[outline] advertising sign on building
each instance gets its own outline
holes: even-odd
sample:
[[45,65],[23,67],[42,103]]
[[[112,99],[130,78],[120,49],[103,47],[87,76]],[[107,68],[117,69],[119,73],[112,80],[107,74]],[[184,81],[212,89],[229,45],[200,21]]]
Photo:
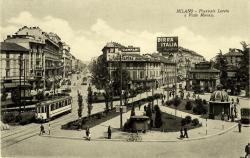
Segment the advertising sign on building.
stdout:
[[127,48],[122,48],[121,51],[124,52],[140,52],[140,47],[125,47]]
[[177,36],[175,37],[157,37],[157,51],[161,52],[162,53],[177,52],[178,50],[178,38]]
[[[123,55],[121,59],[123,61],[144,61],[145,59],[141,56],[137,56]],[[120,56],[117,54],[113,53],[109,53],[108,55],[107,53],[107,61],[119,61],[120,60]]]

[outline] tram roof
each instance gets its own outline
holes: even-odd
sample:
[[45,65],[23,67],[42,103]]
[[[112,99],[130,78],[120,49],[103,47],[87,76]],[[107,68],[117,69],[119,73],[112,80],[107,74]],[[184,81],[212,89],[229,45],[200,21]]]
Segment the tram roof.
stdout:
[[[66,99],[73,98],[70,96],[66,96],[62,97],[51,100],[41,102],[40,105],[49,104],[61,101]],[[39,106],[39,102],[37,105]]]

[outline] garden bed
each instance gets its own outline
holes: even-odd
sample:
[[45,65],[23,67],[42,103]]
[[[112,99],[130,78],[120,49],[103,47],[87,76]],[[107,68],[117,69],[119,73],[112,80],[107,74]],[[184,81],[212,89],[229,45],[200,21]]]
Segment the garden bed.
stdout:
[[[153,128],[150,130],[154,131],[171,132],[175,132],[180,131],[182,124],[182,122],[183,118],[177,117],[173,115],[171,115],[167,113],[162,112],[162,121],[163,123],[161,128]],[[195,123],[191,122],[187,124],[188,130],[201,127],[201,125],[198,121],[198,124],[196,124],[197,122]]]
[[188,108],[186,107],[187,103],[187,100],[185,99],[181,100],[180,104],[176,107],[173,105],[173,98],[172,100],[166,101],[164,105],[174,109],[176,109],[183,112],[189,113],[195,115],[206,115],[208,108],[208,103],[202,103],[203,108],[204,107],[203,111],[204,110],[203,114],[201,111],[201,114],[199,110],[198,113],[196,110],[194,113],[194,107],[197,107],[197,102],[194,100],[189,99],[191,100],[189,100],[191,104],[192,105]]
[[[69,122],[61,126],[62,129],[69,130],[73,130],[84,129],[88,126],[90,128],[107,121],[111,119],[120,115],[120,113],[115,111],[117,110],[114,108],[108,111],[95,113],[88,117],[87,116],[80,119]],[[127,105],[127,111],[131,110],[133,105],[136,107],[140,105],[142,105],[146,103],[151,101],[153,99],[159,99],[159,94],[155,94],[154,97],[150,96],[148,98],[144,98],[140,100],[134,102]]]

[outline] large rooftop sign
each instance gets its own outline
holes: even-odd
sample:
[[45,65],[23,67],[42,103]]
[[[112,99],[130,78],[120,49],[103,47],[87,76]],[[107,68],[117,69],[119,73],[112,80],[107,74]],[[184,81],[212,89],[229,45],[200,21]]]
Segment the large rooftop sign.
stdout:
[[177,36],[175,37],[157,37],[157,51],[158,51],[164,54],[164,53],[173,52],[177,52],[178,50],[178,38]]

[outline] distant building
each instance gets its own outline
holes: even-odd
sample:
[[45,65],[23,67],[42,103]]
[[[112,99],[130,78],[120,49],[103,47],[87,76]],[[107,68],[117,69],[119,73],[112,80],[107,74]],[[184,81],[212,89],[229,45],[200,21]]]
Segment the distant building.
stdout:
[[20,85],[20,77],[21,79],[21,84],[24,85],[24,84],[28,85],[27,79],[28,81],[30,78],[30,70],[29,63],[30,65],[29,56],[29,50],[17,44],[13,43],[5,42],[1,42],[1,48],[0,46],[1,56],[0,60],[1,65],[0,70],[1,68],[1,92],[4,89],[5,92],[10,92],[18,86]]
[[165,57],[169,59],[174,62],[176,62],[177,66],[177,74],[179,79],[183,79],[187,78],[187,72],[192,68],[194,68],[195,64],[199,63],[206,60],[205,59],[202,55],[201,55],[193,51],[179,46],[178,51],[179,52],[168,52],[170,53],[164,52],[158,52],[161,54]]
[[63,63],[62,61],[63,65],[63,78],[67,77],[65,78],[69,77],[70,74],[71,76],[72,70],[72,55],[70,53],[70,47],[65,43],[63,43]]
[[204,91],[211,92],[215,90],[217,85],[220,83],[220,78],[219,80],[220,75],[220,71],[212,67],[212,64],[209,62],[200,62],[202,63],[195,64],[195,67],[188,71],[188,73],[187,88],[188,90],[192,89],[193,90],[199,90]]
[[229,82],[230,83],[235,84],[236,80],[236,76],[235,76],[240,66],[240,63],[242,59],[243,54],[238,50],[236,49],[232,49],[230,48],[228,53],[224,54],[225,59],[226,57],[227,65],[227,75]]

